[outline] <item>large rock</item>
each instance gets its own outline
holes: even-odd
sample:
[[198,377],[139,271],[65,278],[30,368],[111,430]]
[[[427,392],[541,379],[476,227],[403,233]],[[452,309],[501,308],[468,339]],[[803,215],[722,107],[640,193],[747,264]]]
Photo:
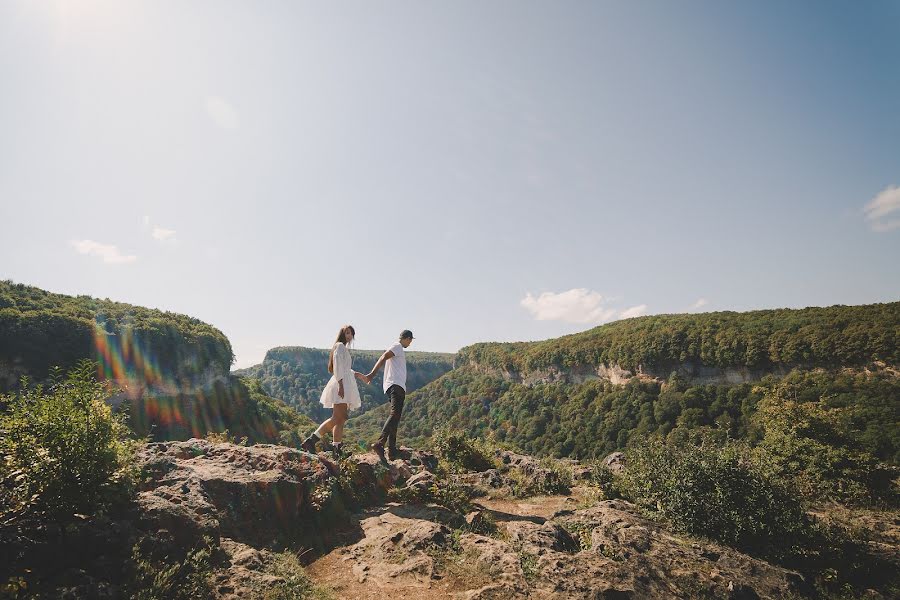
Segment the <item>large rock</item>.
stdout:
[[575,597],[590,597],[588,582],[597,579],[610,582],[619,592],[631,591],[636,598],[692,597],[697,594],[715,597],[780,598],[805,592],[805,584],[801,575],[714,543],[694,541],[675,535],[656,523],[640,516],[634,505],[622,500],[602,501],[592,508],[574,511],[561,511],[552,519],[578,538],[583,548],[577,555],[577,562],[565,554],[548,552],[541,556],[542,574],[548,584]]
[[361,520],[360,525],[363,531],[364,538],[350,548],[347,559],[353,561],[351,568],[360,583],[370,580],[377,586],[404,579],[407,585],[429,586],[435,570],[432,553],[446,546],[450,538],[451,530],[448,526],[434,521],[432,513],[404,510],[397,514],[389,511]]
[[146,475],[138,497],[144,527],[150,530],[166,529],[183,545],[191,545],[206,535],[217,541],[220,536],[263,543],[300,533],[320,507],[316,495],[317,489],[327,487],[330,474],[328,466],[316,456],[294,449],[271,445],[242,446],[194,439],[187,441],[150,443],[139,452],[139,463]]
[[626,461],[624,453],[617,451],[608,455],[603,459],[601,464],[607,468],[611,472],[615,474],[621,473],[625,469]]

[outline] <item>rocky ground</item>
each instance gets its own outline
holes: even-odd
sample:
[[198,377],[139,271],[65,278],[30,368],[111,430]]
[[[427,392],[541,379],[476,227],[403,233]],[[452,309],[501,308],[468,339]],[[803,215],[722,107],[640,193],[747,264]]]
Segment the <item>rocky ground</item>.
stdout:
[[[533,458],[506,452],[499,454],[499,467],[461,475],[439,475],[434,455],[406,449],[402,459],[382,464],[374,454],[358,454],[336,464],[325,457],[273,445],[244,446],[197,440],[148,444],[139,456],[143,476],[132,511],[113,517],[85,519],[60,547],[58,531],[32,532],[30,544],[8,539],[7,556],[22,564],[47,556],[57,556],[37,575],[41,597],[85,598],[118,597],[135,592],[124,586],[126,564],[135,565],[134,551],[177,565],[175,576],[185,578],[191,553],[203,548],[207,559],[196,571],[213,598],[458,598],[780,598],[806,595],[810,588],[800,575],[710,542],[674,534],[623,500],[607,500],[586,480],[588,470],[572,460],[564,465],[576,478],[570,493],[520,497],[523,476],[539,489],[553,471]],[[459,489],[475,496],[471,506],[461,511],[440,493]],[[879,541],[895,552],[897,539],[886,534]],[[432,502],[442,498],[454,511]]]

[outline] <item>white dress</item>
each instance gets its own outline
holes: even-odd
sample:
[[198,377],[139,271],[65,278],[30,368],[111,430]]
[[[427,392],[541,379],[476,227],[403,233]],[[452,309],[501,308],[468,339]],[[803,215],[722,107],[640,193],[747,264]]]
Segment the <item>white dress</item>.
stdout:
[[[334,346],[333,374],[323,391],[320,402],[325,408],[331,408],[336,404],[347,403],[350,411],[361,407],[361,400],[354,373],[351,368],[352,364],[352,359],[349,351],[343,343],[337,342]],[[339,397],[339,382],[343,378],[344,398]]]

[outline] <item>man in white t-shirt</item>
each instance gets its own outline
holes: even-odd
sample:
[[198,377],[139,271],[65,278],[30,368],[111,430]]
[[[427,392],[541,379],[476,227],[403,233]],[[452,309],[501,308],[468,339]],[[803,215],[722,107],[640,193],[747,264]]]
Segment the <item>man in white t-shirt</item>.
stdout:
[[397,430],[402,413],[406,390],[406,367],[405,350],[414,340],[411,330],[403,330],[400,335],[399,341],[384,352],[365,379],[370,382],[381,367],[385,365],[385,371],[383,388],[385,393],[390,401],[391,408],[390,415],[385,423],[381,436],[371,447],[377,453],[381,460],[385,460],[385,444],[388,449],[388,457],[392,460],[399,456],[396,440]]

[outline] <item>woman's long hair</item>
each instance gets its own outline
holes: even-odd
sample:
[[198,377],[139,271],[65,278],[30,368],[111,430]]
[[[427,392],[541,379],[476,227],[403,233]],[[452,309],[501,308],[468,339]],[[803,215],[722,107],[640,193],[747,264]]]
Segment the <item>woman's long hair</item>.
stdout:
[[[340,342],[346,345],[347,341],[345,332],[348,328],[352,333],[355,338],[355,330],[352,325],[347,324],[340,329],[336,339],[335,343]],[[334,372],[333,368],[334,354],[335,348],[333,347],[329,357],[328,366],[328,372],[333,374]]]

